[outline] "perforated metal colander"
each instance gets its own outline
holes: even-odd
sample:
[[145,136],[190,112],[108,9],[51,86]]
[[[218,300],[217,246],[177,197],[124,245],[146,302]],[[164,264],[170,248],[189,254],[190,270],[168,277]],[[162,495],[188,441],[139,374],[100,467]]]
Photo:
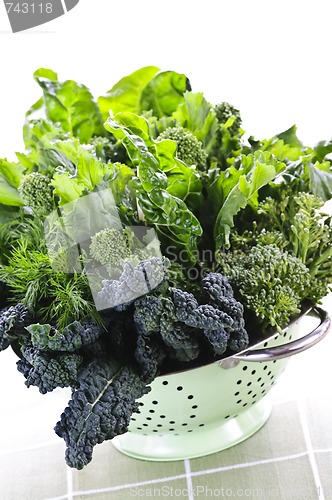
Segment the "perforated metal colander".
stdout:
[[[330,326],[330,318],[324,310],[315,308],[292,324],[281,334],[275,335],[238,354],[208,365],[186,371],[158,377],[151,385],[151,392],[139,400],[139,413],[133,416],[127,433],[113,439],[114,446],[120,451],[130,456],[148,460],[166,461],[198,457],[225,449],[246,439],[260,429],[270,415],[271,405],[265,397],[285,368],[290,357],[314,345],[326,335]],[[311,332],[303,336],[303,329]]]

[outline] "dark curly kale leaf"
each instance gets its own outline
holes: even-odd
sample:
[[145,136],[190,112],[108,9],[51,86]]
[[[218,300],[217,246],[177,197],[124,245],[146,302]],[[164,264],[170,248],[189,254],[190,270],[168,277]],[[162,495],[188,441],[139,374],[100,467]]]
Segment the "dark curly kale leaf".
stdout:
[[218,355],[222,355],[227,350],[228,342],[230,335],[229,331],[228,333],[224,328],[218,328],[220,329],[211,330],[207,330],[209,329],[204,330],[204,334],[208,341],[209,341],[213,348],[214,353]]
[[84,358],[75,354],[62,354],[53,356],[32,347],[27,347],[22,349],[23,359],[17,362],[17,369],[25,376],[26,380],[25,384],[29,387],[32,385],[37,386],[42,394],[53,391],[56,387],[66,387],[71,386],[76,383],[79,366]]
[[29,312],[27,308],[24,304],[20,303],[15,306],[7,307],[0,311],[0,351],[6,349],[10,345],[11,341],[23,336],[28,336],[24,328],[29,323],[30,317]]
[[48,324],[33,324],[28,326],[27,329],[31,336],[32,343],[35,348],[45,350],[56,351],[75,352],[83,346],[94,342],[102,335],[103,331],[102,327],[98,325],[92,320],[89,320],[81,322],[75,321],[60,331]]
[[139,334],[137,339],[137,343],[136,348],[134,355],[135,359],[137,362],[142,380],[143,380],[148,384],[152,382],[156,377],[158,375],[160,366],[166,357],[166,351],[159,340],[155,336],[147,337],[143,335]]
[[[244,308],[242,304],[234,298],[234,294],[233,289],[228,280],[227,277],[219,273],[209,273],[202,281],[202,291],[208,298],[210,304],[227,313],[233,320],[231,328],[224,327],[226,331],[229,335],[228,346],[231,350],[238,352],[246,348],[249,343],[249,337],[245,327],[244,312]],[[221,352],[217,352],[217,354],[222,354]]]
[[121,367],[117,361],[111,360],[94,360],[80,371],[77,385],[73,391],[72,398],[55,427],[55,432],[65,440],[67,446],[66,455],[66,462],[70,467],[81,469],[91,461],[94,445],[110,439],[127,431],[132,413],[138,410],[136,399],[140,398],[150,390],[138,375],[128,367]]
[[175,322],[166,334],[164,333],[163,340],[168,347],[170,356],[179,361],[186,361],[186,362],[194,360],[199,356],[201,349],[198,339],[198,330],[190,327],[185,324],[179,322]]

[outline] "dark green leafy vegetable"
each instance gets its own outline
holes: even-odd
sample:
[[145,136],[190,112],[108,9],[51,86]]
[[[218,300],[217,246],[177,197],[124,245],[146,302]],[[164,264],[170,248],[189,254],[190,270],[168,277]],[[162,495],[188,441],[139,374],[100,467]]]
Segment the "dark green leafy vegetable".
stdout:
[[121,367],[117,361],[111,360],[94,360],[79,372],[78,380],[71,399],[55,428],[55,432],[65,440],[67,446],[66,455],[66,461],[69,466],[81,469],[91,461],[92,457],[93,447],[97,444],[126,432],[133,412],[138,411],[138,404],[136,400],[148,392],[149,388],[133,370],[128,367]]

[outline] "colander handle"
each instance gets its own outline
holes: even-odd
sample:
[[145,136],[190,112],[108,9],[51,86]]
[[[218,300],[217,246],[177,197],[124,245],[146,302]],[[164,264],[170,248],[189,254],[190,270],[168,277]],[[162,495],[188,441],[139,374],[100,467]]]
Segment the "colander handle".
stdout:
[[248,362],[260,362],[276,360],[292,356],[301,352],[313,346],[325,337],[331,325],[331,319],[327,311],[319,307],[314,307],[313,309],[319,317],[321,322],[315,329],[303,337],[283,345],[269,348],[259,349],[250,349],[232,357],[235,359]]

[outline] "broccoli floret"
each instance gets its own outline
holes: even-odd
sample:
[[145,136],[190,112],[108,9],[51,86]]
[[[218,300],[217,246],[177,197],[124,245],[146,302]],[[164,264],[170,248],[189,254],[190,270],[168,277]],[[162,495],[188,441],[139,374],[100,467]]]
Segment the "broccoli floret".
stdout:
[[229,119],[233,121],[232,125],[228,128],[232,135],[236,135],[239,132],[242,122],[240,111],[234,107],[234,106],[227,102],[222,102],[213,107],[214,109],[218,123],[221,125],[225,125]]
[[24,328],[29,324],[31,318],[27,307],[24,304],[20,303],[15,306],[7,307],[0,311],[0,351],[6,349],[10,345],[11,341],[17,339],[21,337],[27,337],[27,333]]
[[158,140],[169,139],[175,141],[177,144],[177,157],[189,166],[195,165],[198,170],[205,170],[206,168],[207,153],[203,147],[202,143],[188,130],[182,127],[169,127],[158,136]]
[[18,190],[25,204],[41,214],[48,214],[54,209],[53,188],[50,178],[38,172],[33,172],[22,177]]
[[217,119],[218,125],[215,136],[215,140],[211,151],[209,154],[209,159],[217,162],[217,164],[222,170],[234,164],[236,158],[240,155],[242,150],[241,139],[243,132],[241,128],[241,119],[239,111],[227,102],[222,102],[214,107],[214,111]]
[[65,440],[67,446],[66,455],[66,462],[70,467],[81,469],[91,461],[94,445],[110,439],[127,431],[132,414],[138,410],[138,405],[136,401],[150,390],[138,375],[129,367],[122,368],[117,362],[113,360],[94,360],[79,372],[77,384],[73,391],[72,398],[61,416],[61,420],[55,425],[55,433]]
[[94,342],[100,337],[103,332],[102,327],[98,325],[92,320],[88,320],[81,322],[75,321],[60,331],[47,324],[31,324],[26,328],[31,335],[31,340],[34,347],[38,349],[54,351],[60,351],[73,352],[79,349],[84,345]]
[[42,394],[53,391],[55,388],[60,387],[62,388],[72,386],[77,381],[77,370],[83,359],[82,357],[76,354],[64,354],[52,356],[38,349],[30,347],[22,348],[23,360],[17,361],[17,368],[25,376],[26,380],[25,384],[29,387],[32,385],[37,386]]
[[97,233],[91,238],[90,251],[91,256],[98,262],[103,265],[109,264],[118,265],[131,255],[130,254],[125,235],[124,236],[123,230],[112,228],[106,228]]
[[276,245],[253,246],[248,253],[235,252],[218,256],[222,269],[239,296],[241,301],[247,309],[253,311],[264,327],[271,325],[280,328],[287,325],[292,315],[300,312],[302,300],[308,296],[311,284],[309,269],[297,258],[285,251],[280,250]]

